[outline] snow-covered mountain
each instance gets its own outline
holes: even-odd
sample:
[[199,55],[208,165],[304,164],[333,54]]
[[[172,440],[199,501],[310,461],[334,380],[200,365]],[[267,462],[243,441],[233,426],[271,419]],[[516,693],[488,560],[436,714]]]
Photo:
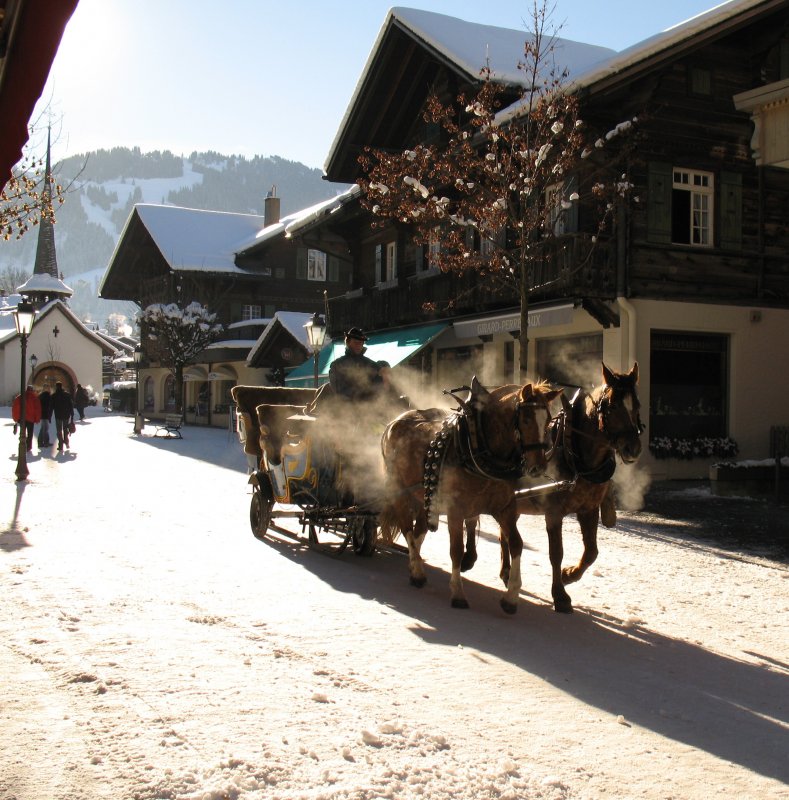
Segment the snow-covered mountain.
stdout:
[[[75,291],[71,307],[80,316],[103,324],[109,313],[134,314],[133,304],[102,301],[97,298],[96,291],[124,226],[135,203],[158,203],[213,210],[262,214],[266,194],[274,188],[281,201],[281,210],[284,215],[331,197],[348,187],[324,182],[320,170],[274,156],[248,158],[211,152],[177,156],[168,151],[143,153],[139,149],[113,148],[70,157],[53,168],[57,180],[65,188],[65,202],[57,211],[55,232],[58,263],[66,283]],[[0,243],[0,273],[14,268],[32,273],[37,237],[34,229],[20,240]]]

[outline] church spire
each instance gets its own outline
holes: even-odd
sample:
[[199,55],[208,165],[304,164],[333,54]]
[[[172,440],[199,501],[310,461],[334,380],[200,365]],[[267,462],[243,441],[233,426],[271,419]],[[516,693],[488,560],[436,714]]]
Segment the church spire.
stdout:
[[[40,216],[37,247],[33,275],[21,286],[17,287],[17,293],[28,297],[37,308],[52,300],[66,301],[73,293],[72,289],[65,285],[59,277],[56,257],[54,227],[52,216]],[[45,180],[42,196],[44,202],[51,201],[51,160],[50,156],[51,128],[48,128]]]
[[[48,274],[55,278],[59,279],[55,246],[54,225],[51,218],[42,214],[40,219],[36,255],[33,275]],[[44,187],[42,191],[42,204],[47,204],[51,202],[51,155],[50,151],[51,139],[51,126],[48,130]]]

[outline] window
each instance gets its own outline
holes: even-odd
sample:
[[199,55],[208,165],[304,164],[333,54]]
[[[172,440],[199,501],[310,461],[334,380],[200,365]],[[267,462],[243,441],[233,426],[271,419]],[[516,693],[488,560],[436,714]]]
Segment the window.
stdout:
[[326,264],[327,262],[326,253],[310,248],[307,252],[307,279],[311,281],[326,281]]
[[393,280],[397,278],[397,247],[395,241],[387,243],[386,248],[386,269],[385,280],[388,281]]
[[438,268],[441,251],[441,233],[439,229],[434,229],[430,235],[427,251],[427,268]]
[[144,410],[149,411],[153,411],[155,408],[154,385],[154,379],[149,376],[145,378],[143,388]]
[[242,305],[242,312],[241,321],[257,319],[261,317],[261,305]]
[[603,333],[595,333],[576,336],[553,338],[542,338],[536,340],[536,355],[537,377],[568,387],[581,387],[590,389],[600,382],[600,364],[603,359]]
[[649,241],[668,244],[682,244],[699,247],[714,247],[714,218],[718,215],[718,247],[730,249],[742,249],[742,173],[721,171],[718,178],[719,206],[715,209],[715,178],[713,173],[674,167],[670,163],[650,162],[648,172],[647,233]]
[[689,70],[689,90],[691,95],[708,96],[712,95],[712,75],[710,70],[696,67]]
[[712,173],[674,169],[673,174],[672,203],[672,242],[697,246],[712,246],[712,222],[714,179]]
[[375,250],[375,279],[378,284],[386,284],[395,282],[397,278],[397,249],[396,242],[392,241],[384,245],[376,245]]
[[653,331],[651,335],[650,438],[663,437],[679,438],[722,437],[727,435],[727,381],[728,337],[722,335]]

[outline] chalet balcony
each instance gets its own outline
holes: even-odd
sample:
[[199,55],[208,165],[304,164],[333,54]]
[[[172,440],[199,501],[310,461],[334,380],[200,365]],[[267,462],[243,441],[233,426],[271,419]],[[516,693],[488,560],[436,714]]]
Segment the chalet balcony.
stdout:
[[[477,314],[518,305],[518,293],[515,286],[493,286],[475,274],[459,275],[436,272],[409,276],[388,284],[356,290],[341,297],[330,300],[330,327],[335,333],[356,326],[372,330],[470,314]],[[609,300],[615,297],[616,275],[614,240],[600,237],[596,243],[588,234],[569,234],[552,240],[539,247],[539,254],[532,265],[531,284],[533,298],[543,301],[564,298],[592,297]]]

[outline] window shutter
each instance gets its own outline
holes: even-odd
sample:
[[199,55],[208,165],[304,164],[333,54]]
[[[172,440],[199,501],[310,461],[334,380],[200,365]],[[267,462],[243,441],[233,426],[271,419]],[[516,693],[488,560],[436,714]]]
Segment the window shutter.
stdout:
[[740,249],[742,245],[742,174],[723,171],[721,172],[720,215],[721,238],[720,243],[721,248]]
[[578,192],[578,177],[574,175],[569,178],[565,186],[563,193],[564,199],[571,203],[570,208],[565,212],[565,233],[576,233],[579,229],[579,200],[572,201],[569,199],[572,194]]
[[379,244],[375,246],[375,282],[382,282],[385,278],[383,271],[384,266],[383,257],[383,246]]
[[415,271],[416,273],[420,272],[424,270],[424,249],[423,245],[417,244],[414,246],[415,254]]
[[297,248],[296,267],[296,278],[302,280],[307,280],[307,249],[302,247]]
[[331,282],[339,282],[339,259],[335,256],[328,256],[328,280]]
[[662,162],[650,162],[648,170],[648,183],[647,236],[650,241],[664,243],[671,243],[671,202],[673,178],[671,164]]

